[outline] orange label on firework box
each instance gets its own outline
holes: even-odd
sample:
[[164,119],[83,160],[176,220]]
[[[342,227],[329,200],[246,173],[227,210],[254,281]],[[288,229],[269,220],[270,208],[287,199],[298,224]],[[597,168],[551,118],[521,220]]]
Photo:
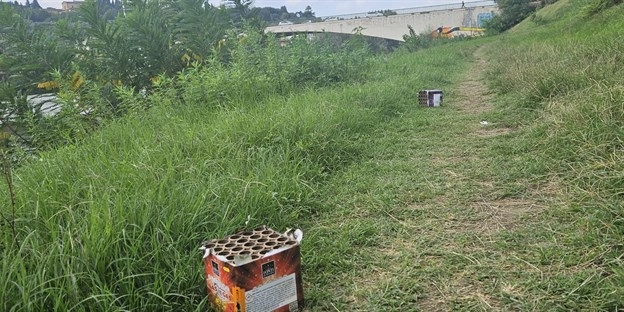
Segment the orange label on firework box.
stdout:
[[204,257],[204,268],[209,299],[216,311],[231,312],[274,312],[299,311],[303,305],[303,292],[301,272],[300,240],[302,235],[300,230],[282,234],[264,226],[250,231],[243,231],[220,240],[212,240],[203,243]]

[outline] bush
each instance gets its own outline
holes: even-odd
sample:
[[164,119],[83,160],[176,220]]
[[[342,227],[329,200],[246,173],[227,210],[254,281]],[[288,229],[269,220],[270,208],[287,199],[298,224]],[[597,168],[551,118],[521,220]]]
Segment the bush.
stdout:
[[490,29],[491,32],[502,32],[509,29],[529,16],[536,10],[536,6],[531,5],[532,0],[496,0],[500,10],[500,14],[495,16],[486,24],[486,28]]
[[245,36],[228,41],[231,55],[228,63],[224,64],[215,58],[203,64],[198,63],[182,71],[172,78],[164,78],[159,82],[155,96],[162,102],[164,97],[170,97],[169,101],[174,101],[174,97],[182,99],[182,103],[203,106],[207,108],[247,105],[251,103],[260,103],[266,98],[276,94],[284,95],[310,87],[323,87],[338,83],[352,82],[364,78],[372,59],[366,47],[357,44],[357,38],[339,47],[328,44],[329,38],[323,36],[310,41],[304,36],[294,38],[286,47],[280,47],[277,39],[271,36],[267,37],[257,32],[248,31]]
[[606,10],[616,5],[620,4],[624,1],[622,0],[594,0],[588,4],[584,7],[583,8],[583,12],[585,16],[591,16]]
[[432,40],[431,35],[427,33],[417,34],[412,26],[408,25],[409,34],[403,36],[404,41],[403,47],[410,52],[414,52],[422,49],[430,47],[432,44]]
[[[0,6],[0,14],[4,31],[14,26],[20,31],[0,32],[12,44],[4,48],[0,70],[3,75],[0,85],[0,119],[17,114],[17,127],[24,135],[13,138],[14,143],[30,151],[39,151],[74,143],[93,131],[102,122],[146,109],[152,105],[145,99],[156,83],[161,91],[158,97],[180,98],[185,102],[212,108],[244,103],[257,103],[273,94],[287,94],[299,88],[328,86],[335,83],[355,81],[362,78],[368,67],[370,53],[359,37],[337,45],[324,35],[309,41],[305,36],[296,38],[284,48],[276,39],[255,28],[231,29],[226,34],[222,10],[207,6],[196,0],[183,0],[176,6],[160,10],[162,4],[142,1],[133,2],[132,13],[109,21],[107,16],[96,3],[87,3],[81,10],[85,31],[75,31],[77,26],[65,20],[60,21],[53,33],[33,31],[26,20],[17,16],[6,6]],[[26,96],[17,95],[38,92],[34,88],[33,77],[49,77],[46,85],[53,86],[51,92],[58,92],[58,100],[63,108],[57,116],[41,116],[27,107]],[[48,55],[50,50],[61,50],[56,47],[64,47],[63,54],[45,56],[62,63],[45,62],[63,70],[26,65],[32,55],[20,51],[34,51]],[[58,42],[46,50],[47,41]],[[79,44],[67,43],[75,39]],[[201,32],[199,38],[192,32]],[[44,61],[48,58],[34,57]]]

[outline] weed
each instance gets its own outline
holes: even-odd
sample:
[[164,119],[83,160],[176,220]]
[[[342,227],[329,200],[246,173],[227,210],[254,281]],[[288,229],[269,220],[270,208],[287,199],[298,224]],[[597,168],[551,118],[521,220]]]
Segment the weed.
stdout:
[[3,218],[0,221],[4,221],[8,227],[9,227],[15,244],[19,245],[15,222],[16,220],[16,211],[15,196],[13,180],[12,168],[11,163],[8,157],[4,148],[0,149],[2,161],[2,173],[6,181],[7,188],[11,211],[10,219],[2,213],[0,211],[0,216]]

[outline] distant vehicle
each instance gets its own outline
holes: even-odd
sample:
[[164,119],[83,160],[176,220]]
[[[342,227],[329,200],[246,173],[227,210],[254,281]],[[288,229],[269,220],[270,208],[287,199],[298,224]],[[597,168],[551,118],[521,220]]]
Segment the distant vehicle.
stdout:
[[278,23],[279,26],[288,25],[293,25],[293,23],[289,21],[282,21]]
[[485,31],[485,28],[471,27],[447,27],[443,26],[436,29],[429,34],[432,39],[443,38],[452,38],[456,36],[462,37],[469,36],[474,36],[483,35]]

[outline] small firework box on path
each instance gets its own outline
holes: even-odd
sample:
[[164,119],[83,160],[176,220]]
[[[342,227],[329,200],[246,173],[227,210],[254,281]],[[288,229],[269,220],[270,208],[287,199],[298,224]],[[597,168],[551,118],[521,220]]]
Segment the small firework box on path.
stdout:
[[300,230],[293,231],[289,230],[283,234],[263,226],[252,230],[240,232],[220,240],[205,241],[200,249],[204,250],[204,268],[209,299],[217,311],[232,312],[282,312],[299,311],[303,306],[303,290],[301,272],[300,242],[303,234]]
[[432,107],[438,107],[442,105],[443,99],[443,91],[441,90],[422,90],[418,92],[418,99],[419,103],[421,106]]

